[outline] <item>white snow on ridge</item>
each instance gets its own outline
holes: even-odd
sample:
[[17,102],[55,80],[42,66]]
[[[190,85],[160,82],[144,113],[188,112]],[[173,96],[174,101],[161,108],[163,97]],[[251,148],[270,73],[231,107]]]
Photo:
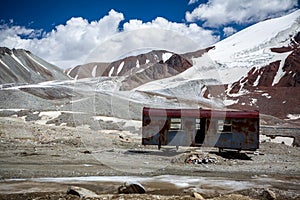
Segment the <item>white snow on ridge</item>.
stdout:
[[26,71],[30,72],[30,71],[19,59],[19,58],[12,53],[11,56],[24,68],[25,68]]
[[250,68],[237,66],[229,68],[213,61],[209,55],[210,54],[204,53],[201,57],[197,58],[193,58],[193,66],[182,73],[180,74],[186,78],[193,79],[215,79],[224,84],[229,84],[239,80],[240,79],[242,75],[246,75],[248,73],[249,69]]
[[[231,63],[235,61],[244,61],[246,65],[251,59],[246,60],[244,56],[247,55],[251,55],[251,52],[256,52],[267,47],[272,47],[272,44],[278,45],[278,41],[281,47],[289,43],[289,34],[295,33],[299,31],[300,9],[288,15],[283,17],[268,20],[258,23],[243,30],[215,44],[215,49],[209,50],[209,56],[214,60],[218,62],[223,64],[227,63]],[[257,56],[263,56],[261,62],[265,59],[270,59],[274,56],[268,54],[270,52],[262,52],[265,54],[261,54]],[[240,57],[244,59],[241,60],[237,59]]]
[[48,71],[48,68],[43,65],[36,60],[37,59],[32,58],[32,56],[30,54],[26,53],[29,58],[36,63],[46,70]]
[[0,61],[7,69],[11,70],[9,66],[7,65],[0,59]]
[[96,71],[98,66],[96,64],[93,68],[92,73],[92,77],[96,77]]
[[117,75],[121,72],[123,68],[125,63],[124,64],[124,60],[119,66],[117,70]]
[[111,77],[114,70],[114,65],[109,72],[108,76]]
[[167,52],[169,53],[163,53],[162,56],[163,62],[165,62],[174,54]]

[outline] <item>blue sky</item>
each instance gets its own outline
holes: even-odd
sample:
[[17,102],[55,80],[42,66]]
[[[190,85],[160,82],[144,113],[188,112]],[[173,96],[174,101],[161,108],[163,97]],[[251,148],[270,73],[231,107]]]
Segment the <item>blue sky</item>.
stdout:
[[3,7],[1,5],[1,19],[8,21],[13,18],[16,24],[27,26],[38,29],[42,28],[47,31],[52,30],[56,25],[63,24],[72,17],[82,17],[89,20],[97,20],[103,17],[112,9],[117,11],[123,13],[127,21],[130,19],[140,19],[144,21],[150,21],[159,16],[167,19],[171,21],[175,21],[179,22],[184,20],[186,10],[192,10],[195,5],[188,5],[188,1],[184,0],[153,0],[149,1],[133,0],[87,0],[89,1],[75,0],[70,1],[64,0],[36,0],[18,1],[17,6],[12,0],[6,0]]
[[[0,46],[6,46],[10,48],[24,48],[52,63],[64,68],[76,65],[86,61],[86,57],[82,56],[82,52],[88,54],[113,35],[122,33],[128,31],[138,30],[143,28],[164,29],[177,32],[185,37],[189,38],[197,44],[199,49],[204,48],[235,33],[257,22],[270,18],[283,16],[299,8],[299,4],[297,0],[204,0],[153,0],[149,1],[143,0],[74,0],[70,1],[64,0],[32,0],[20,1],[2,0],[0,11]],[[148,40],[158,40],[153,33],[153,38],[147,37]],[[163,42],[166,38],[159,37]],[[183,45],[179,43],[175,46]]]

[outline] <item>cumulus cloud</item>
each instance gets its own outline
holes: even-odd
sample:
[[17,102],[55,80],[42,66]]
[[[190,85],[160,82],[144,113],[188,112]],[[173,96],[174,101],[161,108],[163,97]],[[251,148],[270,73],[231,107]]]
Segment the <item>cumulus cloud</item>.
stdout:
[[232,27],[225,27],[223,28],[224,36],[226,36],[226,37],[231,35],[235,33],[236,32],[238,31]]
[[[199,45],[199,48],[203,48],[208,46],[214,43],[219,40],[219,37],[215,36],[214,35],[213,31],[205,29],[201,27],[194,23],[188,25],[183,23],[181,23],[171,22],[161,17],[157,17],[157,18],[150,22],[143,23],[141,20],[131,20],[128,22],[124,24],[124,31],[129,31],[141,29],[160,29],[173,31],[186,37],[189,38],[195,42]],[[169,40],[173,38],[170,38],[166,37]]]
[[88,62],[94,62],[100,59],[106,62],[122,58],[131,55],[136,55],[139,53],[144,53],[154,49],[161,50],[166,50],[177,53],[183,53],[198,50],[209,46],[219,40],[219,36],[215,36],[213,32],[209,30],[206,30],[193,23],[189,25],[182,23],[171,22],[161,17],[158,17],[150,22],[144,22],[140,20],[131,20],[123,24],[123,31],[113,36],[104,42],[96,49],[91,53],[87,59]]
[[109,13],[98,21],[87,22],[89,21],[80,17],[72,18],[67,21],[65,25],[59,25],[53,30],[45,35],[40,39],[34,38],[30,38],[35,30],[17,26],[13,26],[9,27],[5,25],[0,28],[0,41],[1,45],[11,48],[23,48],[29,50],[33,53],[50,62],[64,68],[81,64],[85,61],[87,55],[99,44],[110,37],[110,36],[119,32],[119,24],[124,18],[123,14],[112,10]]
[[71,67],[88,62],[92,56],[95,61],[111,61],[121,55],[129,51],[140,48],[161,48],[181,52],[185,52],[206,47],[218,41],[219,37],[214,35],[212,31],[204,29],[193,23],[189,24],[171,22],[163,18],[159,17],[150,22],[145,22],[138,20],[131,20],[120,27],[120,22],[124,20],[124,14],[111,10],[108,14],[99,20],[90,22],[80,17],[72,18],[64,24],[58,25],[55,29],[48,33],[43,33],[39,30],[28,29],[24,27],[3,25],[0,28],[0,40],[1,46],[5,46],[11,48],[23,48],[30,51],[40,57],[60,67],[65,68]]
[[205,4],[201,4],[191,12],[186,12],[186,20],[189,22],[199,21],[204,21],[204,26],[213,27],[217,27],[222,25],[226,25],[232,23],[241,24],[245,24],[257,22],[271,17],[277,17],[287,13],[295,8],[299,3],[295,0],[238,0],[226,0],[228,1],[220,0],[210,0]]

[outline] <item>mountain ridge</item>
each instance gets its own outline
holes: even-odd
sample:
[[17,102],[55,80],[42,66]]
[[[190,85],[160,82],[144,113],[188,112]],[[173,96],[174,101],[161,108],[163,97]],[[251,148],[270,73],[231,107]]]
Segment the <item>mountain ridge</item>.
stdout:
[[[74,82],[79,81],[78,85],[89,85],[89,89],[94,92],[110,96],[115,95],[122,100],[138,102],[140,105],[149,104],[154,101],[161,106],[175,106],[174,102],[187,106],[200,106],[208,105],[214,101],[222,101],[226,108],[245,110],[259,110],[263,114],[275,116],[281,119],[295,121],[299,120],[300,110],[297,105],[300,105],[300,63],[300,45],[300,9],[288,15],[280,18],[266,20],[254,25],[223,40],[210,47],[196,51],[183,54],[179,54],[163,50],[155,50],[135,56],[131,56],[109,63],[91,63],[80,65],[65,71],[66,74],[74,78]],[[67,96],[74,96],[69,87],[65,92]],[[18,64],[18,60],[11,56],[14,62]],[[6,49],[2,54],[7,55],[6,51],[11,51]],[[30,87],[29,91],[35,91]],[[26,52],[22,54],[30,54]]]
[[11,49],[4,47],[0,47],[0,84],[7,84],[12,83],[16,84],[37,83],[46,81],[59,80],[66,80],[70,78],[65,74],[63,72],[60,68],[49,63],[28,51],[23,49]]

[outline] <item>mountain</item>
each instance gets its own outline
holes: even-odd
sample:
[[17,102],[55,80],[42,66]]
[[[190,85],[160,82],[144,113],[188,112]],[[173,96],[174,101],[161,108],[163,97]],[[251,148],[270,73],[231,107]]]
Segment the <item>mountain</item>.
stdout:
[[57,80],[66,80],[70,79],[61,69],[51,64],[36,56],[30,52],[22,49],[9,49],[5,47],[0,47],[0,84],[8,84],[12,83],[16,84],[31,83],[37,83],[46,81]]
[[202,107],[205,99],[222,101],[227,108],[260,110],[262,113],[289,120],[294,119],[299,119],[300,108],[295,105],[300,105],[300,46],[300,9],[283,17],[266,20],[253,25],[205,49],[180,55],[172,52],[162,51],[154,51],[136,56],[132,56],[110,63],[92,63],[79,66],[68,70],[69,75],[77,78],[102,76],[107,77],[123,77],[118,86],[118,90],[132,90],[142,96],[144,100],[149,95],[167,98],[176,98],[183,102],[200,100]]
[[[9,77],[1,76],[1,81],[7,83],[14,81],[32,83],[19,86],[0,87],[0,109],[4,110],[2,115],[9,113],[23,116],[26,109],[28,119],[42,118],[39,113],[44,110],[58,111],[62,113],[53,119],[50,123],[78,125],[88,124],[92,127],[102,126],[115,128],[116,124],[105,124],[100,116],[131,120],[141,120],[141,111],[144,106],[163,108],[199,108],[253,110],[260,110],[261,125],[273,125],[284,126],[288,124],[299,125],[300,114],[299,59],[300,11],[298,10],[293,13],[283,17],[263,21],[247,28],[208,48],[184,54],[179,54],[162,50],[157,50],[135,56],[131,56],[109,63],[88,63],[66,70],[67,75],[62,74],[60,70],[24,50],[10,50],[2,47],[0,62],[2,71]],[[40,82],[51,79],[61,79],[61,81]],[[75,80],[66,80],[68,76],[73,77]],[[122,121],[119,125],[123,128]],[[15,109],[21,109],[18,113]]]
[[[297,52],[299,51],[300,30],[299,26],[300,16],[300,9],[288,15],[278,18],[266,20],[249,27],[215,44],[215,48],[209,52],[209,57],[224,67],[230,69],[239,68],[243,68],[245,72],[249,72],[250,78],[249,82],[244,79],[242,83],[246,82],[255,86],[288,86],[290,85],[283,84],[281,79],[284,78],[286,83],[287,73],[289,73],[288,77],[296,76],[296,69],[299,68],[298,64],[294,61],[295,66],[293,74],[285,67],[285,63],[290,63],[292,59],[300,58]],[[235,83],[235,81],[240,81],[246,77],[248,77],[248,73],[244,73],[244,77],[240,77],[229,81],[227,80],[223,83]]]
[[[225,87],[225,99],[230,101],[227,105],[231,108],[246,109],[255,109],[259,110],[263,113],[289,120],[295,118],[299,118],[300,108],[296,105],[300,105],[300,13],[300,9],[288,15],[274,19],[265,20],[239,32],[228,38],[215,44],[215,48],[208,53],[211,59],[217,62],[220,66],[219,74],[223,79],[223,83]],[[230,75],[226,77],[226,71],[230,71]]]
[[201,50],[184,54],[176,54],[176,53],[163,50],[155,50],[135,56],[131,56],[115,61],[111,63],[104,63],[98,62],[85,64],[74,67],[66,70],[65,73],[72,77],[77,79],[84,78],[89,78],[103,76],[108,77],[119,76],[126,77],[123,82],[124,84],[122,88],[124,90],[132,89],[143,84],[151,81],[165,78],[173,76],[181,73],[189,68],[193,66],[191,59],[193,57],[199,57],[209,50],[210,48],[205,49]]

